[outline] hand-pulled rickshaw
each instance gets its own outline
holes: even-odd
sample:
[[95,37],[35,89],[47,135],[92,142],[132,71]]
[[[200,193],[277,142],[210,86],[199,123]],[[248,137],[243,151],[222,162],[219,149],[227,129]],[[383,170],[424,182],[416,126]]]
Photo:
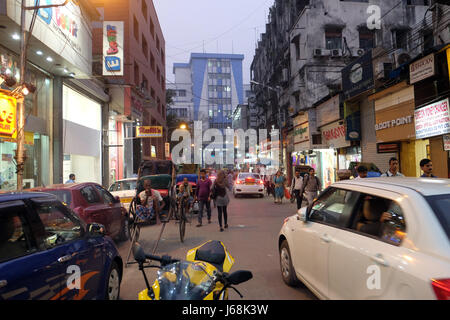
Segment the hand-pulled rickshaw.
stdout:
[[[136,193],[130,204],[128,213],[131,239],[131,245],[127,257],[126,266],[128,263],[133,243],[139,239],[140,231],[140,226],[147,224],[154,224],[160,221],[163,223],[158,239],[154,246],[153,253],[155,253],[166,224],[176,216],[177,207],[176,204],[175,175],[176,169],[172,162],[173,161],[155,160],[142,162],[138,171],[138,179],[136,189]],[[144,191],[144,184],[146,180],[151,181],[151,189],[160,193],[163,201],[159,203],[160,211],[158,215],[157,211],[153,214],[142,209],[141,201],[139,194]],[[182,242],[184,241],[185,225],[180,225],[180,237]]]

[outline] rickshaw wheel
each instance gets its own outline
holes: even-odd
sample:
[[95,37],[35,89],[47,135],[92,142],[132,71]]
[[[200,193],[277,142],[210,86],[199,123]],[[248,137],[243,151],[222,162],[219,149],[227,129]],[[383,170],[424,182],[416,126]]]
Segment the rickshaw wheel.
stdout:
[[135,197],[130,204],[128,215],[129,220],[128,229],[129,227],[130,241],[132,241],[133,239],[132,234],[133,230],[137,229],[136,230],[136,234],[135,236],[134,241],[138,241],[140,232],[139,233],[139,228],[137,228],[136,223],[136,209],[137,205]]

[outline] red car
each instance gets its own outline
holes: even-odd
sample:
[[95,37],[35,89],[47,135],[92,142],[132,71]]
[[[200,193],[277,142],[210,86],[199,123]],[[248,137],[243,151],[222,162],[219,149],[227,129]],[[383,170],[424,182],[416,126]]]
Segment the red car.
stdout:
[[106,234],[112,238],[124,241],[129,238],[129,232],[127,214],[126,210],[122,206],[119,198],[114,196],[100,185],[95,183],[78,183],[80,184],[51,185],[53,186],[34,188],[29,191],[43,192],[56,195],[59,200],[69,207],[86,223],[98,223],[104,225],[106,229]]

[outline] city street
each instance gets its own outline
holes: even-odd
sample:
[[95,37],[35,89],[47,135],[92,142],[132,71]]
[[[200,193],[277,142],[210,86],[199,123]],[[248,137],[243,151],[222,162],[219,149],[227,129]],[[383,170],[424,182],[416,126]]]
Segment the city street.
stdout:
[[[205,217],[201,228],[196,227],[197,222],[196,215],[191,225],[187,223],[185,240],[182,244],[179,239],[178,226],[174,221],[168,223],[157,251],[158,255],[167,254],[177,258],[184,258],[188,250],[193,248],[209,240],[220,240],[226,245],[231,254],[235,259],[235,263],[231,271],[236,271],[241,269],[253,271],[253,279],[238,286],[238,290],[242,293],[246,300],[264,299],[271,300],[303,300],[315,299],[314,295],[305,287],[293,288],[286,286],[281,278],[277,242],[277,237],[284,219],[295,212],[296,206],[285,201],[283,205],[274,204],[272,197],[259,198],[248,196],[244,198],[232,198],[228,208],[229,218],[229,229],[221,233],[218,226],[217,209],[213,209],[212,216],[212,222],[209,226]],[[125,269],[121,287],[121,300],[137,299],[138,292],[146,288],[142,273],[138,269],[137,265],[130,265]],[[159,233],[161,226],[149,226],[141,229],[140,243],[147,252],[151,251]],[[118,245],[121,256],[125,261],[130,242],[124,242]],[[149,281],[153,282],[156,274],[155,268],[147,271]],[[230,299],[240,299],[236,292],[230,290]]]

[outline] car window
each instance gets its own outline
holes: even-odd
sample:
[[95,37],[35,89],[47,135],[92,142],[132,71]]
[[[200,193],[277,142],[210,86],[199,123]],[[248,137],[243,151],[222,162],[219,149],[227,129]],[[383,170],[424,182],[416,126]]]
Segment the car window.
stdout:
[[15,201],[11,203],[4,203],[0,204],[0,263],[26,255],[36,250],[36,248],[30,237],[29,226],[25,218],[26,214],[26,209],[22,202],[18,201]]
[[96,185],[95,187],[101,196],[102,199],[105,204],[110,204],[115,202],[114,197],[105,189],[101,187]]
[[46,191],[44,192],[49,193],[55,195],[60,201],[69,206],[71,205],[72,201],[72,196],[70,191],[64,190],[49,190],[51,191]]
[[428,201],[437,217],[441,224],[449,239],[450,239],[450,215],[449,211],[450,205],[450,194],[445,194],[447,195],[442,195],[427,197],[427,201]]
[[344,228],[348,227],[351,216],[358,198],[358,192],[334,188],[330,188],[321,195],[318,200],[314,202],[309,219],[315,222],[322,222]]
[[352,224],[352,228],[360,233],[389,243],[395,245],[400,245],[406,234],[406,223],[403,212],[399,204],[392,200],[367,194],[362,194],[358,203],[358,207]]
[[118,190],[119,186],[119,182],[116,182],[114,183],[110,186],[109,191],[111,192],[120,191]]
[[83,231],[81,223],[74,217],[68,213],[67,208],[62,205],[55,203],[38,203],[36,206],[36,212],[42,225],[34,228],[35,235],[37,239],[41,249],[47,249],[81,238],[83,235]]
[[82,195],[88,203],[96,203],[100,202],[99,196],[98,195],[94,188],[90,186],[88,186],[81,189],[81,193]]

